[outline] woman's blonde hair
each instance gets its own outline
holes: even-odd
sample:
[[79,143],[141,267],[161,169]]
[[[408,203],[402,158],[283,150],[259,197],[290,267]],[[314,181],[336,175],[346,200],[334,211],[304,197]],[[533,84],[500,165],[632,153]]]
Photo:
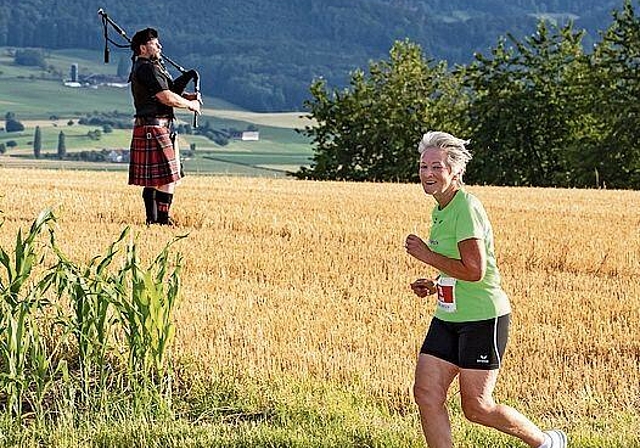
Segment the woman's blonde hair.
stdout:
[[452,172],[458,176],[457,178],[460,185],[463,185],[463,174],[465,173],[467,164],[472,158],[471,152],[467,149],[465,145],[470,144],[469,140],[460,139],[448,133],[439,131],[430,131],[424,134],[418,146],[418,150],[420,154],[429,148],[438,148],[446,151],[447,155],[447,163]]

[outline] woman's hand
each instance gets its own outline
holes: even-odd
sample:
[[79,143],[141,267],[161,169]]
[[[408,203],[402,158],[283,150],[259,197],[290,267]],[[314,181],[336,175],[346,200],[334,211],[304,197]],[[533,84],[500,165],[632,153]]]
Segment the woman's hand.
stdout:
[[429,279],[420,278],[411,283],[410,286],[412,290],[418,297],[422,298],[436,293],[437,289],[436,285],[434,281]]
[[428,257],[432,252],[427,245],[421,238],[413,234],[411,234],[406,237],[405,244],[405,248],[408,254],[414,257],[419,260],[429,264]]
[[432,251],[425,242],[415,235],[411,234],[406,237],[405,244],[405,248],[408,254],[449,276],[463,281],[476,282],[482,280],[486,271],[486,256],[485,249],[482,239],[471,238],[458,242],[458,248],[460,255],[460,259],[450,258]]

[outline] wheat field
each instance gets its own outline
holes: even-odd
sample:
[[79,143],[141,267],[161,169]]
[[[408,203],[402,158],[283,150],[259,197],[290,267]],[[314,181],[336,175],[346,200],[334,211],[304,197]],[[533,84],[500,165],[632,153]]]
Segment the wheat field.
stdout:
[[[174,235],[190,234],[173,249],[184,255],[183,290],[176,317],[175,357],[197,364],[200,376],[230,374],[256,382],[286,377],[356,385],[396,409],[411,407],[412,368],[435,304],[413,297],[408,285],[417,277],[434,273],[404,253],[403,240],[409,232],[426,237],[433,200],[424,195],[419,185],[296,181],[279,179],[187,176],[178,187],[172,212],[178,224],[175,228],[145,227],[141,190],[126,185],[126,173],[40,170],[3,168],[0,180],[0,208],[5,223],[0,229],[0,246],[11,248],[18,228],[25,229],[43,208],[51,207],[58,218],[56,232],[59,245],[70,257],[86,261],[103,252],[128,224],[132,226],[142,255],[154,256]],[[513,307],[512,330],[504,367],[496,392],[497,398],[531,414],[539,422],[586,425],[610,421],[619,411],[637,415],[640,397],[640,191],[532,189],[469,186],[469,190],[483,201],[494,226],[498,264]]]

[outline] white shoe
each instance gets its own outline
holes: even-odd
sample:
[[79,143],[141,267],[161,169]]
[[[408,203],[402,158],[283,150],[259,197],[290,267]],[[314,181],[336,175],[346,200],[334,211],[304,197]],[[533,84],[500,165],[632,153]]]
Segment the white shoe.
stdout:
[[568,442],[567,435],[563,431],[559,430],[544,431],[549,437],[551,441],[550,448],[567,448]]

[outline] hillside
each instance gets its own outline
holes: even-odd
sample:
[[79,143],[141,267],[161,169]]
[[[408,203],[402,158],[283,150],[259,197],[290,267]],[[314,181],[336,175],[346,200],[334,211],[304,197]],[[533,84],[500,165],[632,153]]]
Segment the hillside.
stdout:
[[[196,67],[201,71],[203,91],[256,111],[297,110],[308,95],[308,87],[312,79],[321,76],[337,87],[348,81],[348,71],[365,66],[369,60],[385,57],[394,40],[408,38],[421,44],[429,57],[454,63],[467,63],[475,52],[485,52],[497,42],[498,37],[508,32],[518,35],[531,34],[538,19],[544,17],[560,21],[575,20],[577,26],[590,31],[584,44],[589,45],[610,22],[611,10],[622,7],[622,1],[557,0],[553,1],[521,0],[506,2],[495,0],[438,0],[427,2],[420,0],[283,0],[276,2],[261,0],[246,0],[240,3],[223,0],[211,0],[203,7],[199,0],[185,0],[180,3],[139,1],[133,9],[123,0],[106,1],[100,0],[59,0],[53,3],[42,0],[30,0],[14,4],[6,0],[0,0],[0,46],[103,49],[103,30],[96,10],[103,8],[131,36],[139,27],[154,26],[160,30],[166,54],[186,67]],[[116,40],[119,36],[110,28],[110,36]]]
[[[80,74],[115,74],[115,66],[101,64],[99,51],[75,50],[47,50],[45,58],[47,69],[14,65],[10,49],[0,48],[0,167],[32,167],[65,169],[126,170],[128,165],[105,160],[111,150],[119,151],[129,146],[131,137],[130,121],[133,111],[130,89],[102,84],[81,88],[64,85],[60,78],[69,76],[70,64],[77,64]],[[235,105],[206,95],[199,126],[204,129],[213,129],[229,137],[223,141],[210,139],[210,135],[183,132],[180,138],[181,148],[197,147],[197,156],[185,157],[185,170],[191,174],[199,173],[280,177],[309,163],[311,148],[307,139],[295,131],[311,122],[298,112],[284,113],[256,113],[240,109]],[[24,131],[8,132],[4,129],[6,113],[12,113],[25,127]],[[259,131],[259,140],[248,142],[231,135],[233,130],[242,131],[250,128]],[[34,133],[37,125],[42,132],[42,158],[34,158]],[[57,156],[58,139],[61,132],[65,134],[67,157],[60,161]],[[178,125],[191,124],[193,116],[177,109]],[[104,128],[104,123],[109,123],[108,132]],[[100,129],[100,135],[96,138],[95,131]]]

